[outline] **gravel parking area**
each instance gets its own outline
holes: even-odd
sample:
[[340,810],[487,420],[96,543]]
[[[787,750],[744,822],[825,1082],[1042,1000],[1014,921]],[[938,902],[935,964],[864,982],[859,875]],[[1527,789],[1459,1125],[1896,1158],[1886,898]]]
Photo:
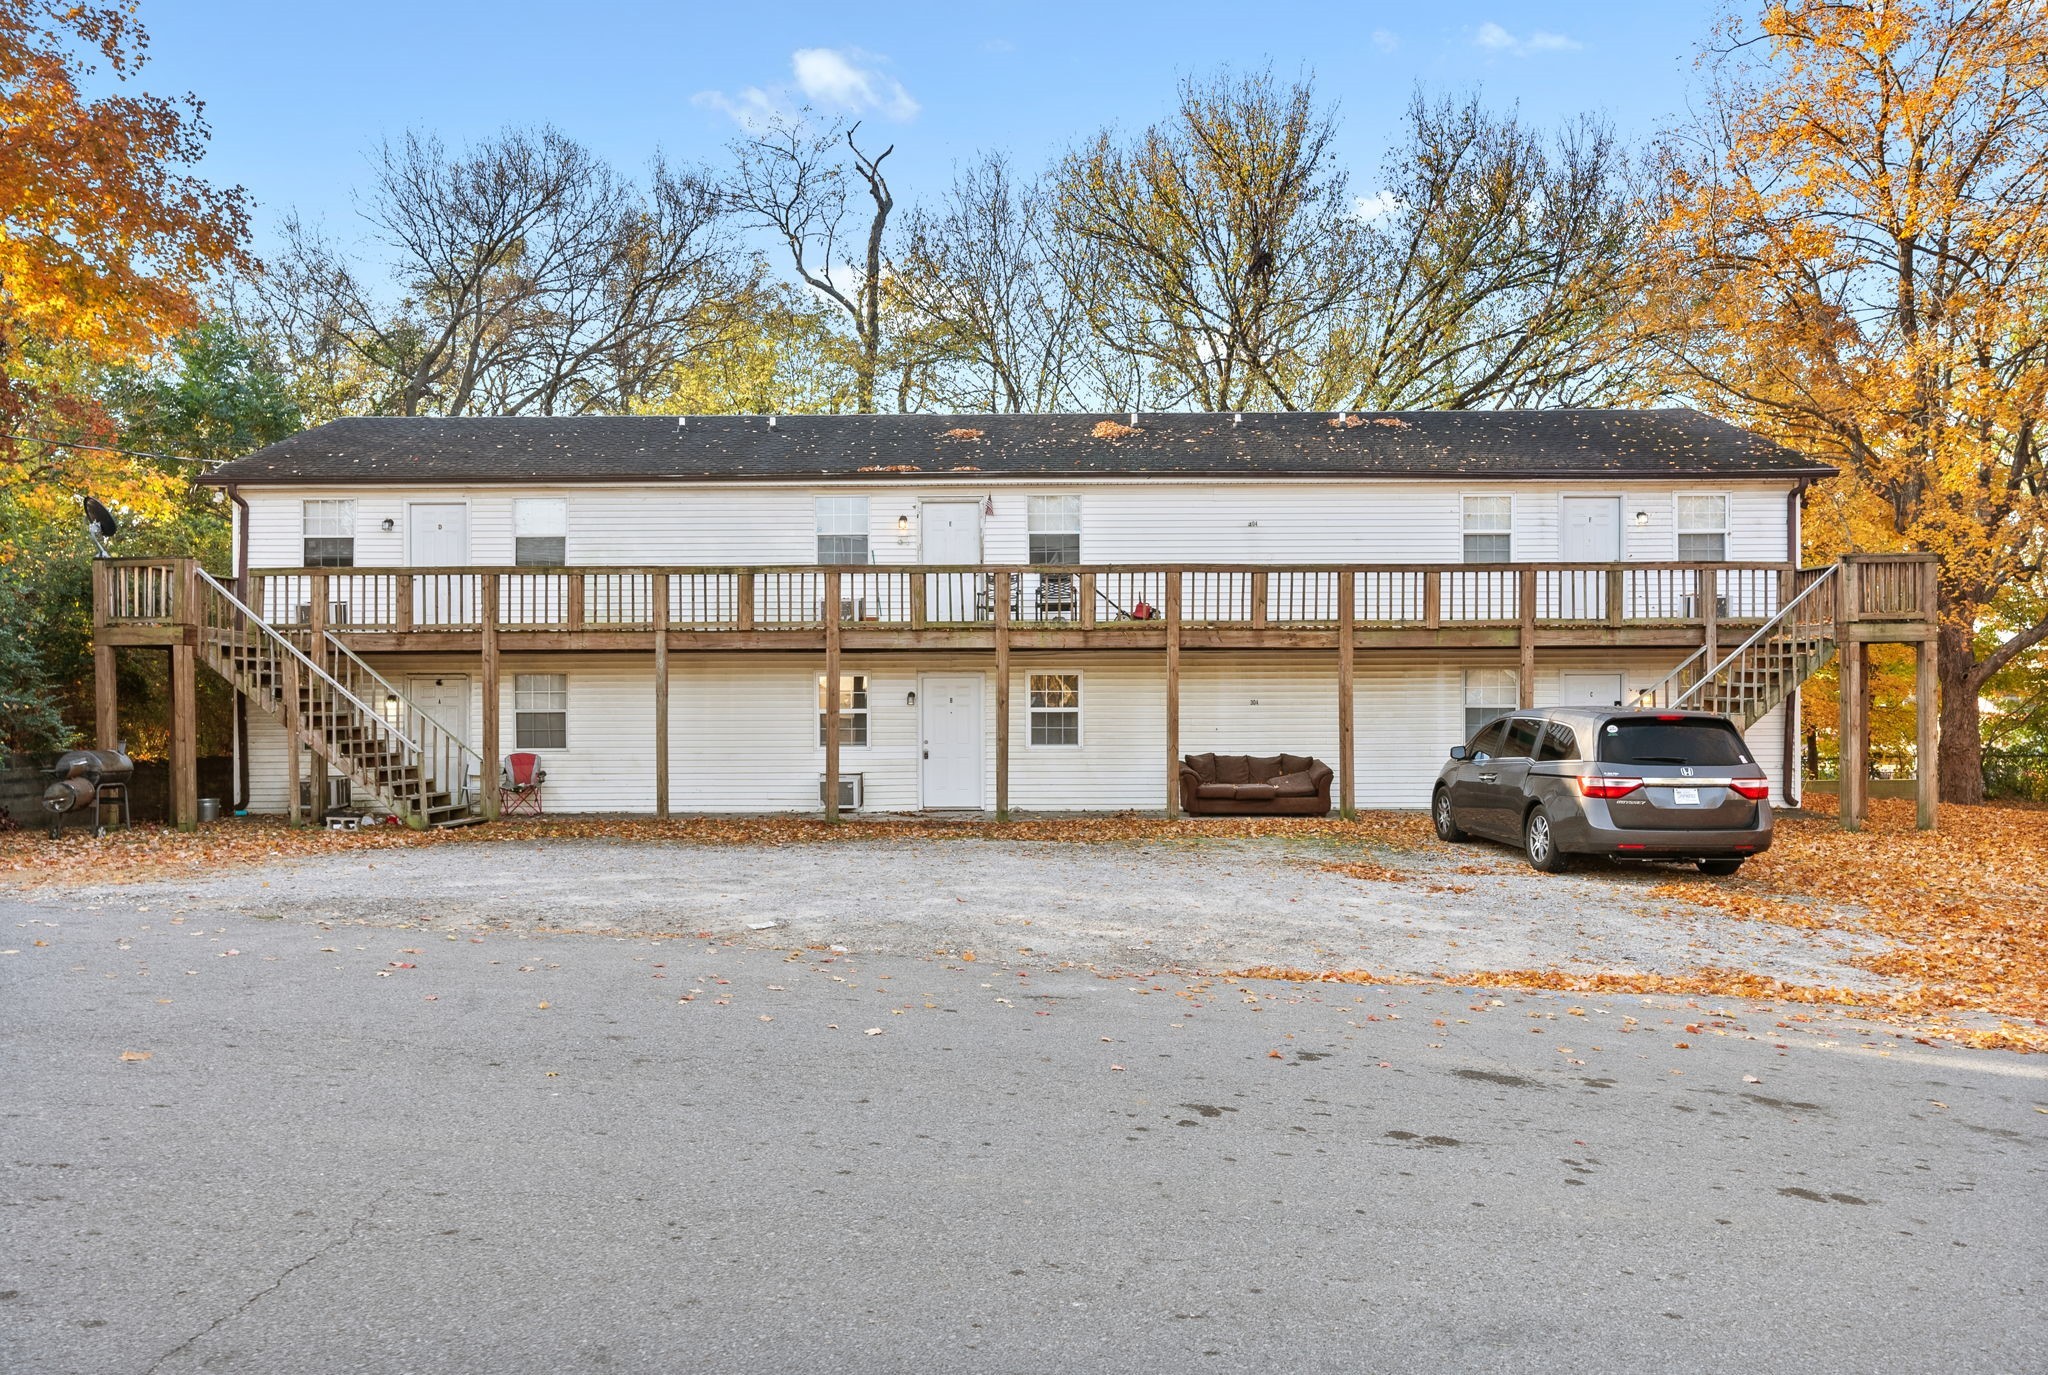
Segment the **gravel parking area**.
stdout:
[[[98,889],[85,907],[202,916],[212,912],[350,924],[708,934],[742,945],[771,948],[840,945],[857,952],[911,956],[974,951],[978,959],[1211,972],[1265,965],[1431,976],[1529,968],[1680,975],[1713,964],[1793,982],[1880,991],[1887,982],[1845,962],[1882,944],[1864,932],[1787,928],[1651,892],[1658,885],[1712,884],[1689,869],[1591,866],[1560,877],[1535,874],[1514,853],[1490,847],[1360,853],[1358,847],[1271,837],[1191,842],[1088,844],[969,839],[779,846],[549,839],[327,856],[237,868],[199,879]],[[78,910],[77,893],[45,888],[17,900]]]

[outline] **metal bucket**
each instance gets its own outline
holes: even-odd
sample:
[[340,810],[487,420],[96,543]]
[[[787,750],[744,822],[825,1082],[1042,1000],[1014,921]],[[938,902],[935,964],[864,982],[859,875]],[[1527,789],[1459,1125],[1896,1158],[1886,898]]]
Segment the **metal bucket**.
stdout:
[[215,797],[203,797],[198,800],[198,820],[202,823],[218,822],[221,815],[221,806],[220,799]]

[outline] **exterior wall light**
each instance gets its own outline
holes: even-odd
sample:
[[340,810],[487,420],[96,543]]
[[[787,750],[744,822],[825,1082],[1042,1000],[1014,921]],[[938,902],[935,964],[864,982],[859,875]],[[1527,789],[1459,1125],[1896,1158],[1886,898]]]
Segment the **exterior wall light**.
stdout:
[[395,522],[393,518],[387,517],[381,521],[381,528],[383,532],[388,533],[392,532],[395,527]]
[[1645,510],[1637,510],[1633,516],[1633,524],[1639,528],[1648,526],[1650,520],[1649,513]]
[[914,689],[906,693],[906,706],[913,707],[917,704],[917,695]]
[[899,538],[907,538],[910,531],[910,517],[906,514],[900,514],[896,522],[896,530]]

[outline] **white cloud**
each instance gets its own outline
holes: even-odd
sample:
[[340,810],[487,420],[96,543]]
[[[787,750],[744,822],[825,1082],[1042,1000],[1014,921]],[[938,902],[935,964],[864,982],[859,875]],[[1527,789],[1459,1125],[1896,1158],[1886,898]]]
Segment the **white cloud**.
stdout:
[[1393,52],[1400,46],[1399,36],[1391,31],[1383,28],[1376,28],[1369,34],[1370,40],[1380,52]]
[[856,48],[839,49],[818,47],[798,49],[791,56],[792,84],[744,87],[735,96],[716,90],[699,92],[691,98],[695,105],[722,112],[746,129],[772,122],[794,118],[799,103],[857,115],[878,114],[893,121],[906,122],[916,117],[921,107],[900,81],[883,69],[884,60]]
[[1352,206],[1353,214],[1357,219],[1369,223],[1394,214],[1404,209],[1407,204],[1403,198],[1390,191],[1383,190],[1364,196],[1353,197]]
[[1480,25],[1473,33],[1472,40],[1474,45],[1488,52],[1505,54],[1520,58],[1541,53],[1581,50],[1583,44],[1567,35],[1540,29],[1531,31],[1526,37],[1519,37],[1496,22],[1489,21]]

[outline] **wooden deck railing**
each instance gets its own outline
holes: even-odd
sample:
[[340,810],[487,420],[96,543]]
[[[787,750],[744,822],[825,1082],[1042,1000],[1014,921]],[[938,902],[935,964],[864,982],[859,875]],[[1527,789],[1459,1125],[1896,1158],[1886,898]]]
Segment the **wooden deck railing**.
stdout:
[[[1765,621],[1791,596],[1796,570],[1772,564],[1626,563],[1622,564],[1175,566],[863,566],[257,569],[248,576],[248,603],[274,626],[321,624],[336,632],[480,632],[487,602],[496,601],[496,631],[652,631],[659,617],[670,630],[738,631],[814,630],[824,625],[916,630],[991,626],[1001,599],[1011,626],[1095,628],[1160,620],[1175,586],[1180,623],[1189,627],[1331,628],[1344,621],[1363,627],[1692,624]],[[114,578],[109,619],[152,619],[164,610],[157,582],[137,572]],[[1342,615],[1344,586],[1349,585],[1350,616]]]

